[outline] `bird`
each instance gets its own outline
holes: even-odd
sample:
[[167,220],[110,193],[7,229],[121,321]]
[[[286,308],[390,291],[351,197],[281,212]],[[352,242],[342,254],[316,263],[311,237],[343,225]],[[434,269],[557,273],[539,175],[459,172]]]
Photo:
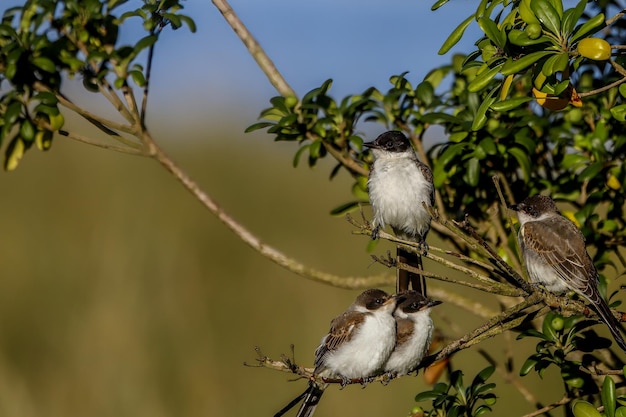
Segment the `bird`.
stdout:
[[598,290],[598,273],[587,251],[584,236],[572,221],[561,215],[555,203],[549,196],[535,195],[527,198],[520,203],[508,207],[517,213],[520,225],[518,239],[524,260],[531,282],[543,285],[547,291],[557,294],[573,291],[588,301],[608,327],[618,346],[626,352],[626,344],[620,331],[621,326]]
[[[364,143],[364,146],[372,150],[374,161],[370,170],[367,185],[373,213],[373,239],[377,238],[379,229],[389,225],[398,238],[419,243],[424,252],[427,250],[426,237],[431,227],[431,215],[425,207],[433,207],[435,195],[432,170],[419,160],[409,140],[401,131],[388,131],[380,135],[372,142]],[[411,288],[426,296],[426,285],[421,275],[398,269],[397,275],[396,294]],[[397,261],[422,269],[422,263],[420,254],[397,247]]]
[[432,300],[427,298],[417,291],[410,290],[403,293],[397,294],[397,306],[393,314],[396,321],[396,344],[383,369],[387,373],[394,377],[403,376],[416,369],[427,353],[430,345],[434,326],[430,314],[432,307],[439,305],[442,301]]
[[[382,367],[388,359],[396,343],[396,322],[393,316],[393,312],[396,306],[396,297],[378,289],[368,289],[360,294],[347,310],[331,320],[330,330],[322,339],[315,353],[314,369],[313,374],[318,378],[341,378],[343,386],[355,378],[364,381],[382,372]],[[308,389],[278,412],[274,417],[280,417],[301,400],[302,404],[297,414],[298,417],[309,417],[313,415],[327,384],[311,380]]]

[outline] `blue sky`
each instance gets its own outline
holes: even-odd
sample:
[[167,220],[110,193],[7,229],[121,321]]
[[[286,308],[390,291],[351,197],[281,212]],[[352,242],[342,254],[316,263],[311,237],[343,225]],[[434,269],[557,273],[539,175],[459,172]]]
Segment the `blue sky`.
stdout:
[[[436,12],[430,11],[432,0],[262,0],[232,0],[230,4],[268,53],[291,86],[300,96],[329,78],[335,80],[330,93],[336,97],[358,93],[372,85],[382,89],[387,89],[389,76],[410,70],[409,79],[417,83],[432,67],[449,62],[453,51],[444,56],[438,56],[437,51],[450,32],[476,8],[476,2],[465,0],[452,0]],[[160,113],[186,108],[190,120],[198,117],[198,113],[208,114],[239,113],[246,119],[241,125],[250,125],[276,92],[266,79],[243,45],[210,0],[191,0],[184,2],[185,12],[195,20],[199,31],[192,35],[187,29],[165,32],[156,52],[151,97],[152,110]],[[467,35],[454,50],[472,51],[471,39],[476,39],[478,30],[475,24],[468,29]],[[122,33],[122,41],[129,44],[142,35],[127,27]],[[19,0],[0,0],[0,10],[23,3]],[[130,7],[140,6],[139,0],[131,0]]]

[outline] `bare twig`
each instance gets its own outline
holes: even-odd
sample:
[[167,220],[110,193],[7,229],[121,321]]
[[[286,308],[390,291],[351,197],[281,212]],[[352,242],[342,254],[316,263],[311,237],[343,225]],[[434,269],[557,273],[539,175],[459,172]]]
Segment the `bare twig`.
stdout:
[[218,9],[231,27],[242,41],[248,50],[250,54],[255,60],[270,82],[282,96],[296,96],[296,94],[277,69],[272,61],[262,48],[247,28],[242,22],[231,7],[226,0],[212,0],[212,2]]
[[523,416],[521,417],[535,417],[543,414],[554,409],[562,406],[567,404],[575,399],[575,398],[570,397],[566,396],[560,400],[556,402],[534,411]]
[[142,156],[149,156],[142,151],[134,148],[119,146],[103,143],[93,139],[77,134],[64,130],[59,130],[58,133],[62,136],[75,140],[79,142],[98,147],[109,150],[133,155]]

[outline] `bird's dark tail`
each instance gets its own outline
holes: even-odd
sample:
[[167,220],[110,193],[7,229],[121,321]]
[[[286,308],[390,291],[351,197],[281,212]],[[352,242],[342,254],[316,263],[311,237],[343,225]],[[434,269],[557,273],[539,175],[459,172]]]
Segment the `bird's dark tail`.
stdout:
[[[397,270],[396,289],[396,293],[400,293],[410,289],[412,289],[420,293],[426,297],[426,285],[424,277],[421,275],[398,268]],[[415,268],[422,269],[422,259],[421,255],[414,252],[408,251],[400,247],[397,247],[397,263],[404,263]]]
[[313,415],[320,400],[320,399],[324,392],[324,389],[311,382],[309,387],[305,393],[303,402],[298,412],[297,417],[309,417]]
[[607,325],[615,341],[620,348],[626,353],[626,343],[622,335],[621,330],[621,324],[613,314],[610,309],[607,303],[601,297],[599,294],[594,294],[596,296],[589,299],[596,308],[597,312],[601,318],[603,322]]
[[325,389],[318,387],[315,383],[310,383],[306,391],[305,391],[289,403],[274,415],[274,417],[280,417],[284,415],[299,402],[303,399],[303,403],[298,412],[297,417],[308,417],[312,416],[323,393]]

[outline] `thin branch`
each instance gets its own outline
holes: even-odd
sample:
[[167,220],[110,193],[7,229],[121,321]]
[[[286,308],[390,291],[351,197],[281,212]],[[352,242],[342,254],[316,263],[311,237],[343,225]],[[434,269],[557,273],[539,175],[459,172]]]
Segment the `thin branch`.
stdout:
[[[100,129],[100,125],[110,129],[116,130],[134,135],[136,131],[132,126],[126,125],[112,121],[92,113],[75,104],[68,98],[61,93],[57,91],[52,90],[41,82],[35,82],[33,85],[36,90],[42,92],[48,92],[54,94],[61,105],[73,111]],[[122,141],[125,139],[113,131],[107,132],[114,140]],[[126,145],[138,148],[141,145],[131,142],[125,143]]]
[[535,417],[548,412],[556,408],[560,407],[569,403],[575,399],[575,398],[570,397],[566,396],[560,400],[556,402],[539,409],[527,414],[526,414],[521,417]]
[[397,265],[398,268],[426,277],[445,282],[452,283],[474,289],[493,294],[514,297],[519,297],[525,295],[523,291],[513,287],[506,287],[499,283],[489,280],[489,283],[479,284],[455,279],[440,275],[420,269],[404,263],[399,262]]
[[[516,315],[525,309],[542,301],[542,295],[538,293],[533,293],[516,305],[493,317],[489,320],[460,338],[454,341],[449,344],[436,354],[430,356],[424,360],[422,364],[426,366],[435,361],[445,358],[458,351],[471,346],[482,340],[480,336],[485,334],[491,337],[496,334],[488,332],[495,327],[498,327],[497,331],[500,333],[511,328],[515,327],[520,324],[515,320],[509,321],[508,326],[506,320]],[[523,319],[526,317],[520,317]]]
[[333,147],[333,146],[322,141],[322,144],[327,151],[351,173],[354,175],[368,176],[369,171],[365,168],[352,159],[344,155],[339,151]]
[[93,146],[98,147],[105,149],[122,153],[134,155],[139,156],[149,156],[144,152],[134,148],[119,146],[103,143],[93,139],[77,134],[64,130],[59,130],[58,133],[62,136],[64,136],[70,139]]
[[380,275],[365,277],[356,277],[352,276],[344,277],[323,272],[306,266],[287,256],[275,248],[263,242],[223,210],[221,206],[197,185],[151,138],[147,133],[144,138],[157,161],[180,181],[187,190],[224,224],[244,242],[264,256],[277,264],[294,273],[313,281],[332,285],[339,288],[352,289],[358,289],[393,285],[394,279],[388,275]]
[[624,77],[614,82],[599,88],[586,92],[578,93],[578,96],[581,98],[598,94],[603,92],[620,85],[626,82],[626,76],[624,76]]
[[605,21],[606,26],[609,26],[622,17],[626,14],[626,9],[625,9],[621,11],[617,13],[617,14],[610,18]]
[[296,96],[295,91],[289,85],[275,66],[273,62],[265,52],[247,28],[242,22],[228,3],[227,0],[212,0],[212,2],[217,8],[231,27],[242,41],[250,53],[275,89],[283,96]]
[[464,297],[455,292],[448,291],[439,287],[429,286],[428,289],[429,297],[442,301],[446,304],[450,304],[463,309],[468,312],[476,315],[484,319],[487,319],[493,317],[498,314],[498,312],[487,307],[484,303],[467,298]]

